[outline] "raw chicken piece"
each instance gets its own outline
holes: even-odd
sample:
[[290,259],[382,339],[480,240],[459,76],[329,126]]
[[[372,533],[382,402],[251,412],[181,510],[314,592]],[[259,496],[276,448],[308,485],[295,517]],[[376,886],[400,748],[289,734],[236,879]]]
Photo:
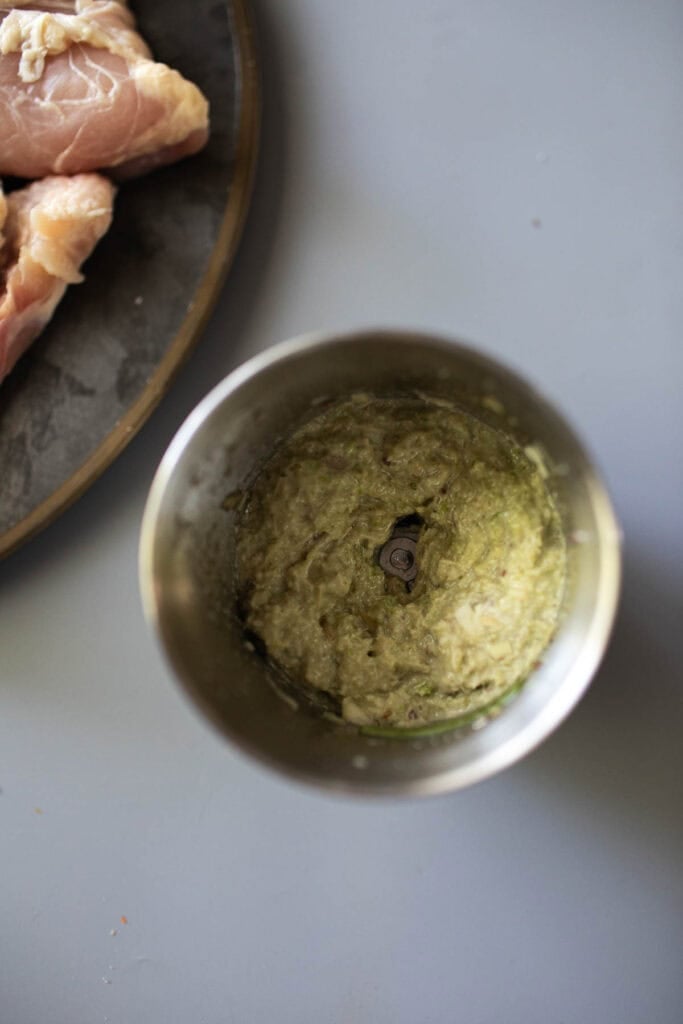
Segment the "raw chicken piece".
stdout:
[[134,18],[124,3],[114,0],[36,0],[31,4],[0,4],[0,174],[34,178],[52,174],[70,174],[104,168],[118,178],[132,177],[199,151],[208,140],[208,103],[199,89],[165,64],[154,62],[144,41],[135,30]]
[[4,233],[4,243],[0,249],[0,382],[50,319],[68,284],[83,281],[79,269],[110,225],[115,188],[108,179],[96,174],[82,174],[74,177],[49,177],[0,199],[0,231]]

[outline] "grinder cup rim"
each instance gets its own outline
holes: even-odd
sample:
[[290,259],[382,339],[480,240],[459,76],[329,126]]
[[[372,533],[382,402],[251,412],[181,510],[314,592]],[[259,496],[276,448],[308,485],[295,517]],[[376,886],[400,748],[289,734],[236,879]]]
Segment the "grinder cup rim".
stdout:
[[[582,441],[554,406],[528,382],[499,361],[462,342],[418,332],[386,329],[339,334],[310,333],[274,346],[248,360],[216,385],[195,407],[172,440],[155,475],[144,512],[140,543],[140,583],[145,614],[185,691],[227,738],[261,761],[286,774],[333,789],[380,794],[428,794],[448,791],[479,780],[517,761],[541,742],[566,717],[588,686],[607,645],[617,607],[620,584],[620,533],[607,491]],[[501,720],[510,723],[526,687],[505,712],[470,739],[476,741],[471,755],[450,766],[446,761],[435,771],[418,772],[411,778],[409,765],[393,780],[385,771],[380,780],[367,771],[336,772],[323,764],[298,764],[250,739],[239,724],[228,720],[195,687],[191,669],[171,651],[163,620],[162,591],[164,585],[155,552],[169,487],[187,455],[188,448],[206,425],[240,390],[272,370],[285,370],[289,365],[361,343],[369,348],[393,345],[397,352],[408,349],[442,355],[446,361],[472,367],[511,388],[543,418],[566,434],[574,446],[587,498],[595,514],[597,566],[593,613],[564,677],[536,703],[529,701],[529,714],[513,728],[500,729]],[[485,733],[495,741],[475,746]],[[416,764],[421,754],[420,748],[415,750]],[[356,762],[365,755],[353,754]]]

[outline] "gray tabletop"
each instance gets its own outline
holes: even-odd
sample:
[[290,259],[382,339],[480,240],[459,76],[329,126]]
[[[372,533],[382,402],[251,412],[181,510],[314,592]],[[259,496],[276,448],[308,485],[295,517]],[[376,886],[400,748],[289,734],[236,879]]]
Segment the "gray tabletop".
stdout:
[[[260,0],[258,14],[266,81],[265,142],[254,207],[239,260],[201,345],[158,412],[118,462],[65,517],[0,567],[0,1018],[4,1024],[244,1024],[453,1024],[500,1024],[679,1024],[683,1017],[683,677],[681,671],[683,524],[682,412],[683,228],[683,8],[677,0],[550,4],[535,0],[345,0]],[[612,488],[626,536],[625,593],[613,644],[592,689],[565,725],[523,764],[466,792],[425,802],[361,802],[332,798],[283,782],[230,751],[181,699],[142,620],[136,580],[136,545],[141,512],[154,467],[182,418],[209,387],[251,353],[301,330],[403,324],[460,335],[503,358],[546,389],[587,438]]]

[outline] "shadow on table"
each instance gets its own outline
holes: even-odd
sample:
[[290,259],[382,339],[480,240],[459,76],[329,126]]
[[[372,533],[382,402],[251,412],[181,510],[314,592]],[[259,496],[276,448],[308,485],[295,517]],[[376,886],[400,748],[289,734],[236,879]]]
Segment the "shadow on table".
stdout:
[[[284,112],[283,42],[270,27],[258,5],[253,4],[263,82],[263,118],[261,144],[252,203],[238,253],[206,334],[189,360],[181,369],[169,392],[140,433],[86,494],[44,531],[0,564],[0,593],[10,590],[15,580],[36,567],[54,559],[64,559],[74,544],[96,543],[101,530],[124,510],[131,494],[147,488],[166,447],[182,422],[199,400],[243,358],[240,346],[268,277],[270,253],[279,228],[284,177],[287,164],[287,140]],[[291,61],[292,40],[286,40]]]
[[557,734],[516,770],[533,786],[556,790],[557,800],[597,804],[600,816],[632,834],[640,833],[651,839],[653,854],[664,854],[681,864],[683,853],[683,597],[675,566],[653,566],[637,553],[629,553],[626,560],[622,606],[609,651],[588,694]]

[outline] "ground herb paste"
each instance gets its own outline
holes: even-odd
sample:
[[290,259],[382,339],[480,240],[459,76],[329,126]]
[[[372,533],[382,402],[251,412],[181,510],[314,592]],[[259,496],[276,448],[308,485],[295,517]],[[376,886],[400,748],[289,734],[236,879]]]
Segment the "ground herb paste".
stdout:
[[[269,657],[291,678],[336,697],[344,719],[360,725],[418,726],[478,710],[526,679],[554,635],[565,577],[565,545],[558,512],[544,481],[542,468],[505,434],[449,404],[420,398],[385,399],[356,395],[323,410],[280,445],[255,480],[238,525],[238,574],[245,625],[264,642]],[[410,585],[383,570],[379,555],[400,521],[412,522],[418,572]]]

